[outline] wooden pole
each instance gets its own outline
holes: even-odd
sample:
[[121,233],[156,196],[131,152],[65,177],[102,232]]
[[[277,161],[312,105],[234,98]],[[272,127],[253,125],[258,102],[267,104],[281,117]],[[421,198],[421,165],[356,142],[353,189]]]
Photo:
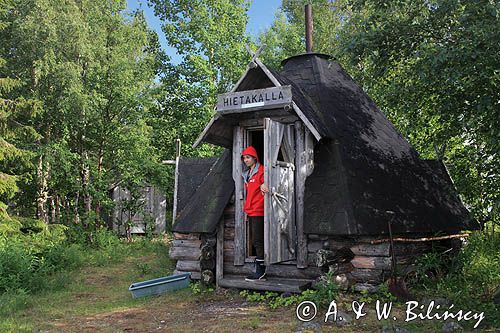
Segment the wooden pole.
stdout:
[[174,192],[172,216],[172,227],[175,222],[176,217],[177,213],[177,200],[178,182],[179,172],[178,170],[181,151],[181,141],[178,137],[176,140],[176,150],[175,165],[174,186]]
[[313,44],[312,40],[313,28],[312,11],[312,7],[311,4],[306,4],[305,7],[305,23],[306,37],[305,35],[306,41],[306,52],[308,53],[312,53],[313,51]]
[[[468,234],[453,234],[455,235],[440,236],[434,237],[412,238],[393,238],[393,242],[421,242],[430,241],[441,240],[457,238],[467,237],[470,235]],[[391,239],[388,238],[384,239],[380,239],[371,241],[370,244],[379,244],[384,243],[390,241],[390,240]]]

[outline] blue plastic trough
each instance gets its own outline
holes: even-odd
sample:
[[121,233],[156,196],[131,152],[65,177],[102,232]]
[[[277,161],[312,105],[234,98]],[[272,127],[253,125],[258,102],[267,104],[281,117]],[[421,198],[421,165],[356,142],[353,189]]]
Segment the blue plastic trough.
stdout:
[[188,287],[190,282],[190,277],[191,273],[184,273],[182,274],[174,275],[131,284],[128,291],[131,291],[133,298],[146,297],[144,296],[156,295],[171,291]]

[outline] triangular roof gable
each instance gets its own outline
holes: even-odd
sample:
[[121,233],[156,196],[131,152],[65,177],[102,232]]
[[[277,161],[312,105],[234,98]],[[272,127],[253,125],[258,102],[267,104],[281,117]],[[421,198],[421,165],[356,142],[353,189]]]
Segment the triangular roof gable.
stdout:
[[[280,81],[258,58],[254,58],[248,65],[246,70],[231,90],[230,92],[242,91],[282,86]],[[232,136],[232,131],[229,130],[233,125],[231,121],[223,118],[220,114],[216,113],[199,136],[193,145],[194,149],[203,141],[223,146],[227,148],[231,148]],[[316,127],[304,113],[295,101],[294,95],[292,93],[292,107],[297,115],[318,141],[323,137]],[[295,96],[300,99],[299,94],[295,86]]]

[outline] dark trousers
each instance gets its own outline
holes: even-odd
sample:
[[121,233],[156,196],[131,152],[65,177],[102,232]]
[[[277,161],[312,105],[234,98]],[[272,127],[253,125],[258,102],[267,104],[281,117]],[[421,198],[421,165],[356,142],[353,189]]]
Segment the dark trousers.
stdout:
[[252,229],[253,241],[253,245],[255,249],[257,259],[264,259],[264,216],[248,216],[249,222]]

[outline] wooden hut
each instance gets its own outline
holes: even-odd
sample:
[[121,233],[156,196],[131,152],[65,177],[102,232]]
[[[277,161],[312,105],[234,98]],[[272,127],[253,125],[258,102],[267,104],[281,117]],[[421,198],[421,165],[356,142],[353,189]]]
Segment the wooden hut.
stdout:
[[159,188],[149,185],[142,187],[140,191],[140,197],[135,204],[141,206],[137,211],[131,212],[129,202],[132,198],[130,191],[126,188],[117,184],[113,184],[108,190],[110,196],[113,201],[114,205],[110,215],[106,218],[110,228],[121,235],[132,234],[145,234],[150,231],[156,234],[163,234],[166,229],[166,196]]
[[[330,268],[338,277],[352,284],[362,282],[379,283],[387,277],[391,269],[392,253],[401,272],[410,268],[416,256],[430,249],[434,242],[418,241],[425,237],[443,236],[449,238],[462,230],[477,228],[458,196],[442,161],[421,159],[416,151],[377,107],[373,101],[336,61],[323,54],[306,53],[282,61],[282,70],[278,72],[268,69],[256,56],[231,91],[218,97],[216,112],[194,145],[206,142],[227,148],[221,156],[208,159],[180,158],[177,166],[176,209],[173,227],[175,239],[169,255],[177,260],[177,272],[191,271],[194,278],[215,279],[218,286],[254,289],[299,292],[324,272],[324,257],[344,255],[343,260],[330,261]],[[265,261],[268,279],[261,282],[248,282],[243,278],[253,270],[249,230],[243,211],[245,196],[241,174],[243,170],[240,154],[250,144],[257,148],[265,169],[265,182],[272,191],[265,196]],[[410,239],[410,242],[396,242],[391,253],[388,238],[389,221],[394,237]]]

